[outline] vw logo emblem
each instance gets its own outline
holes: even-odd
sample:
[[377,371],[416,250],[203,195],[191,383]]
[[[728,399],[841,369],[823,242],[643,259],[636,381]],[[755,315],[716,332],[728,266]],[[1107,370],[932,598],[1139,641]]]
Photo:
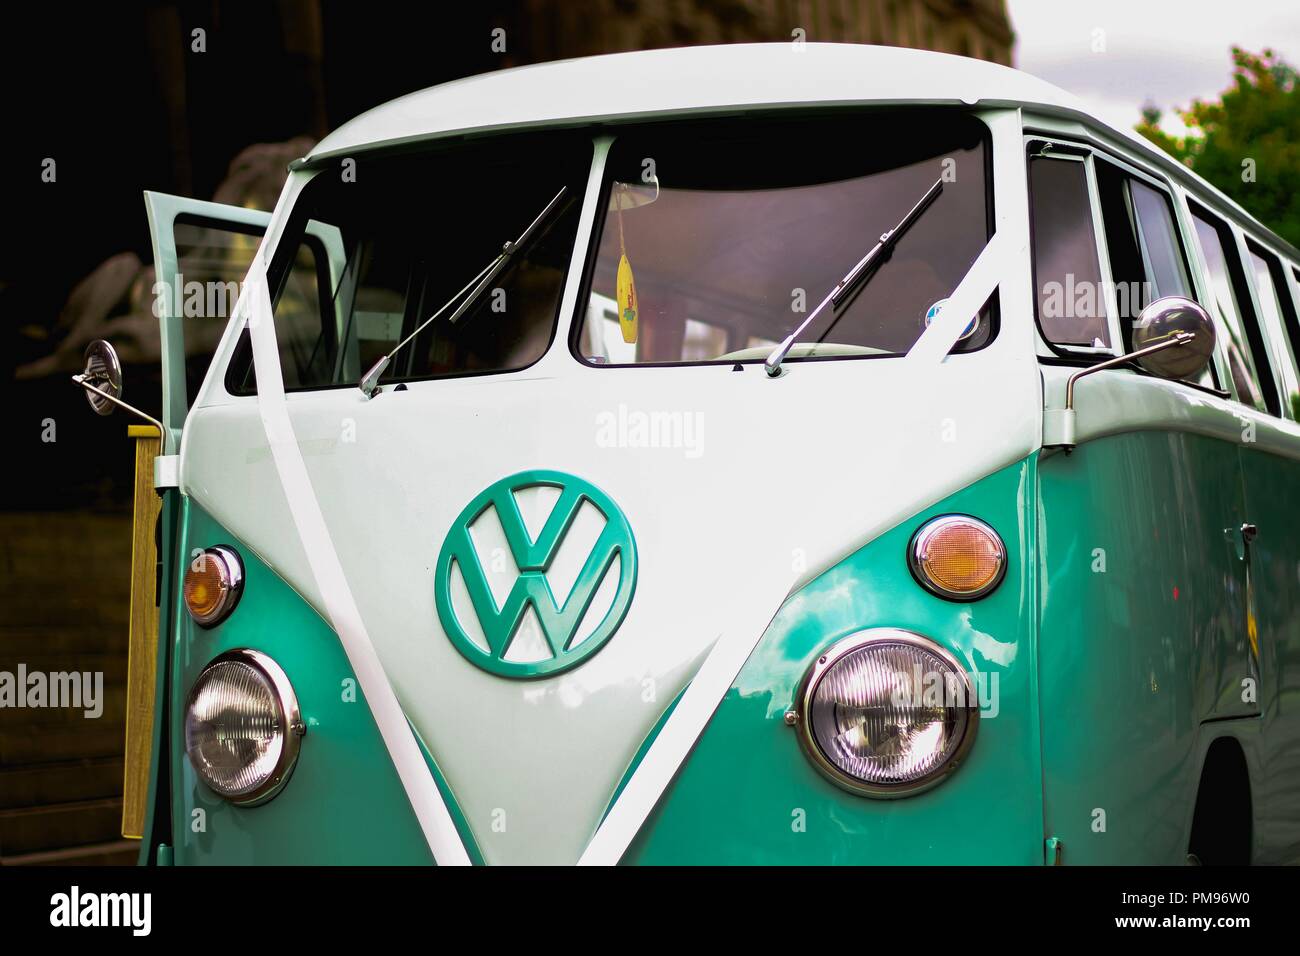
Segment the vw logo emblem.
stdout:
[[[631,529],[621,510],[603,491],[575,476],[552,470],[526,471],[497,481],[474,498],[455,519],[443,543],[434,572],[435,603],[441,624],[451,643],[467,660],[492,673],[511,678],[534,678],[557,674],[579,665],[609,641],[627,614],[634,593],[637,569],[636,548]],[[605,522],[568,595],[558,602],[546,575],[585,502],[595,507]],[[498,606],[471,534],[471,526],[490,509],[494,509],[519,574],[503,604]],[[541,485],[558,490],[558,497],[536,540],[532,539],[521,515],[516,493]],[[530,606],[534,612],[549,657],[525,663],[507,659]],[[579,640],[577,631],[617,557],[619,565],[617,587],[612,603],[593,631]],[[452,598],[452,565],[457,566],[486,645],[468,636]]]

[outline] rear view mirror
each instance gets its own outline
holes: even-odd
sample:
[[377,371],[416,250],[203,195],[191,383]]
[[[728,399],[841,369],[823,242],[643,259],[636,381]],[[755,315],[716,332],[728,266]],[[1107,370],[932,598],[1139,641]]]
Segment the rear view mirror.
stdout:
[[84,353],[85,367],[80,376],[73,377],[80,384],[94,386],[94,390],[86,388],[85,393],[88,403],[97,414],[105,416],[113,412],[123,390],[123,384],[121,364],[115,349],[108,341],[102,339],[91,342]]
[[97,414],[106,416],[112,413],[116,407],[120,407],[140,417],[158,429],[160,436],[165,436],[165,430],[159,421],[121,400],[123,383],[121,363],[114,347],[107,340],[95,340],[85,350],[85,366],[82,372],[72,376],[72,381],[84,389],[88,403]]
[[[1212,321],[1204,308],[1190,299],[1178,296],[1160,298],[1149,304],[1134,323],[1132,337],[1134,352],[1137,362],[1144,369],[1163,378],[1184,379],[1196,376],[1206,367],[1214,350],[1216,335]],[[1149,347],[1177,337],[1179,333],[1193,333],[1195,337],[1179,348],[1167,348],[1144,352]]]

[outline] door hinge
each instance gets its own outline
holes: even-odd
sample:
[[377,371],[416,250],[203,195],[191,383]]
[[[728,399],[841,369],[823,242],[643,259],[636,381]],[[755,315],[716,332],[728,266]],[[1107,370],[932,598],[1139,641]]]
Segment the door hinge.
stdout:
[[154,488],[158,490],[179,487],[179,455],[159,455],[154,458]]

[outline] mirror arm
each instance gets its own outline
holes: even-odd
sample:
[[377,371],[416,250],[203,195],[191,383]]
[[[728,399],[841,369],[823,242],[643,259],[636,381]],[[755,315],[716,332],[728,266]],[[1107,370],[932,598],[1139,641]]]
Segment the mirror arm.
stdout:
[[1195,332],[1179,331],[1174,333],[1170,338],[1146,347],[1082,369],[1070,376],[1067,382],[1065,407],[1067,411],[1073,411],[1073,395],[1076,382],[1080,379],[1095,372],[1127,363],[1135,359],[1172,347],[1181,346],[1195,339]]
[[143,419],[158,429],[160,436],[165,438],[166,430],[161,422],[132,406],[107,393],[90,382],[84,374],[76,374],[72,376],[72,381],[83,388],[96,394],[117,406]]
[[1133,360],[1168,348],[1186,345],[1196,338],[1196,333],[1188,331],[1177,331],[1168,338],[1149,346],[1124,354],[1077,371],[1067,379],[1065,409],[1044,409],[1044,434],[1043,447],[1048,448],[1063,448],[1067,454],[1076,446],[1074,396],[1075,384],[1082,378],[1099,371],[1126,364]]

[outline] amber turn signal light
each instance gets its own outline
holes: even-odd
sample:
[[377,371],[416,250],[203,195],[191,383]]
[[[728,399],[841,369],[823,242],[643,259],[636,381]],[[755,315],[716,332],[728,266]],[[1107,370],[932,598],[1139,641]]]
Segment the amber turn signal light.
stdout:
[[983,597],[996,588],[1003,578],[1006,568],[1006,551],[1002,540],[992,528],[983,522],[967,515],[945,515],[930,520],[915,533],[909,545],[909,564],[914,576],[926,589],[948,600],[969,601]]
[[190,562],[183,578],[183,598],[190,615],[200,626],[211,627],[228,617],[238,603],[243,584],[243,569],[238,554],[229,546],[219,545],[200,552]]

